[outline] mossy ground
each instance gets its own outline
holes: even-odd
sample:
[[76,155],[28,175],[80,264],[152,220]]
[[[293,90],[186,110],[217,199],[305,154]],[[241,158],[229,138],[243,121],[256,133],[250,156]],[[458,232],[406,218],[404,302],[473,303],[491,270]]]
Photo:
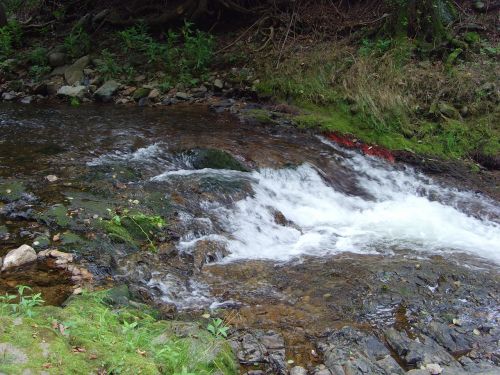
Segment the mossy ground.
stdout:
[[[339,42],[326,42],[316,45],[299,48],[282,61],[278,73],[272,64],[262,64],[261,80],[257,87],[260,92],[271,95],[301,109],[301,116],[289,116],[300,127],[351,134],[366,142],[378,144],[392,150],[402,150],[449,159],[467,158],[474,154],[493,156],[500,154],[500,112],[497,88],[500,83],[495,73],[500,68],[497,60],[484,51],[489,51],[487,42],[478,42],[476,38],[470,43],[470,48],[451,64],[425,56],[418,56],[418,48],[409,41],[384,40],[378,41],[365,40],[358,45]],[[268,122],[269,118],[257,112],[254,117]]]
[[0,342],[12,345],[25,356],[24,360],[8,353],[0,357],[0,371],[10,374],[20,374],[27,369],[34,371],[45,371],[50,374],[86,374],[103,372],[117,374],[211,374],[217,372],[224,374],[237,374],[237,366],[233,358],[231,350],[225,341],[214,337],[205,329],[194,323],[187,323],[157,320],[155,316],[155,312],[137,304],[138,307],[107,305],[109,292],[88,293],[72,298],[65,308],[49,306],[32,308],[35,314],[32,318],[11,316],[8,312],[0,310]]

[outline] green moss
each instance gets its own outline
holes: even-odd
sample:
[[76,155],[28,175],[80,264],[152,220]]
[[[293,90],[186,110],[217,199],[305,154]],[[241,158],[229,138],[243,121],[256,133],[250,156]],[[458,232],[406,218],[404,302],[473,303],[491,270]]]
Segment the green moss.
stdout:
[[245,112],[245,117],[252,118],[262,124],[271,124],[275,122],[272,117],[272,116],[271,112],[266,110],[260,109],[253,109]]
[[0,201],[11,202],[20,199],[26,191],[23,183],[19,181],[12,180],[0,180]]
[[61,227],[67,227],[71,224],[71,219],[68,215],[68,210],[64,205],[56,204],[44,212],[37,215],[37,219],[40,220],[46,224],[49,225],[55,224]]
[[213,169],[224,169],[241,171],[245,172],[249,170],[241,163],[237,160],[230,154],[225,151],[216,149],[193,149],[184,153],[191,159],[192,166],[196,169],[212,168]]
[[109,220],[102,220],[102,224],[103,228],[111,239],[116,242],[121,242],[133,247],[137,247],[142,243],[147,241],[153,250],[154,248],[152,239],[157,232],[165,226],[166,222],[161,216],[151,216],[140,213],[125,213],[122,215],[115,215]]
[[194,323],[169,322],[156,319],[151,310],[126,307],[110,307],[103,302],[106,298],[108,292],[97,292],[71,298],[65,308],[48,307],[35,307],[36,313],[34,318],[23,317],[21,322],[10,315],[0,316],[0,342],[12,343],[16,349],[26,355],[25,360],[20,361],[11,356],[6,360],[0,361],[0,371],[11,374],[20,374],[27,369],[37,372],[43,370],[51,374],[69,373],[74,374],[84,374],[95,373],[104,370],[108,373],[174,374],[181,373],[184,368],[190,372],[202,375],[215,373],[220,370],[224,374],[237,374],[237,366],[227,342],[214,337]]

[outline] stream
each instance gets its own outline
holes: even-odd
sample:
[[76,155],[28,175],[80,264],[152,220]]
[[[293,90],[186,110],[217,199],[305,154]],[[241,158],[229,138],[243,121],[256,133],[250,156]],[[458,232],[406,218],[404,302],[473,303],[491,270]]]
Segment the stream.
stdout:
[[[456,358],[474,348],[477,367],[498,362],[499,319],[500,205],[492,198],[425,175],[401,163],[394,164],[341,148],[324,137],[282,126],[273,127],[244,123],[229,114],[214,114],[204,107],[189,106],[164,109],[85,105],[76,109],[65,106],[27,106],[0,104],[0,236],[0,257],[21,244],[68,251],[93,274],[96,285],[127,284],[133,296],[158,307],[168,317],[199,318],[204,312],[221,313],[233,328],[238,356],[244,368],[258,369],[249,357],[245,335],[272,331],[284,339],[285,354],[270,365],[286,367],[286,361],[312,368],[333,358],[332,337],[346,325],[362,332],[375,332],[378,337],[392,327],[411,336],[417,332],[430,336]],[[123,209],[163,217],[169,225],[155,236],[155,251],[112,240],[98,223]],[[44,265],[33,265],[22,270],[0,275],[0,295],[19,284],[33,285],[49,303],[60,304],[72,292],[67,275]],[[444,329],[461,329],[469,346],[452,348],[431,329],[433,321]],[[401,353],[392,354],[406,371],[414,367]],[[449,327],[450,317],[462,320],[461,327]],[[480,343],[472,342],[474,329],[481,330]],[[46,180],[48,174],[58,177],[53,183]],[[461,361],[466,373],[474,373]]]

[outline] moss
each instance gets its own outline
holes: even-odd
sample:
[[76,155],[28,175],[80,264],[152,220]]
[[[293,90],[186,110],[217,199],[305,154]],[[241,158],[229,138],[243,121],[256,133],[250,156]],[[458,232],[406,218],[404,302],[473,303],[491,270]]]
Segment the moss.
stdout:
[[[225,341],[216,338],[194,323],[167,322],[156,319],[153,313],[146,308],[115,307],[111,308],[103,302],[109,292],[104,291],[96,293],[85,293],[81,296],[71,298],[64,309],[49,306],[33,308],[36,314],[33,318],[23,317],[21,323],[12,316],[6,315],[0,317],[0,342],[10,342],[19,350],[27,355],[26,363],[14,363],[14,361],[0,361],[0,371],[12,374],[20,374],[27,369],[37,372],[43,370],[51,374],[69,373],[74,374],[85,374],[102,372],[113,373],[170,374],[181,373],[184,368],[190,372],[202,375],[215,373],[220,370],[223,374],[237,374],[237,366],[231,350]],[[188,332],[179,336],[175,333],[181,331]]]
[[272,124],[275,122],[272,117],[272,113],[269,111],[261,109],[253,109],[245,112],[244,116],[248,118],[254,119],[260,123],[263,124]]
[[161,216],[151,216],[140,213],[135,213],[131,214],[127,213],[121,216],[117,214],[109,220],[102,220],[102,224],[103,228],[111,239],[116,242],[121,242],[133,247],[137,247],[142,243],[146,241],[152,246],[152,237],[167,224]]
[[11,180],[0,180],[0,201],[11,202],[20,199],[26,191],[23,183],[19,181]]
[[37,215],[37,219],[43,222],[48,225],[54,224],[60,227],[67,227],[71,224],[71,219],[68,215],[68,210],[65,206],[60,204],[56,204],[44,212]]
[[232,155],[225,151],[216,149],[193,149],[184,153],[190,158],[192,164],[195,169],[202,169],[206,168],[235,170],[245,172],[249,170],[241,163],[232,156]]
[[147,88],[139,88],[133,92],[133,99],[137,101],[145,97],[149,94],[151,90]]

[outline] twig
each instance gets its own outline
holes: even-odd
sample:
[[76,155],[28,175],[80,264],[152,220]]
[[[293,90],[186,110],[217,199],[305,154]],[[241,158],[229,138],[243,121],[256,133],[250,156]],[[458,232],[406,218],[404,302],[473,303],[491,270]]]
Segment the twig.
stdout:
[[293,20],[294,20],[295,16],[295,8],[290,19],[290,24],[289,22],[288,28],[286,33],[285,38],[281,47],[277,62],[276,67],[277,68],[279,68],[280,61],[283,51],[285,45],[291,28]]
[[226,50],[231,47],[235,44],[240,40],[255,26],[259,23],[268,18],[267,16],[259,19],[255,22],[248,28],[242,33],[232,42],[224,47],[216,51],[215,54],[217,54],[221,52]]

